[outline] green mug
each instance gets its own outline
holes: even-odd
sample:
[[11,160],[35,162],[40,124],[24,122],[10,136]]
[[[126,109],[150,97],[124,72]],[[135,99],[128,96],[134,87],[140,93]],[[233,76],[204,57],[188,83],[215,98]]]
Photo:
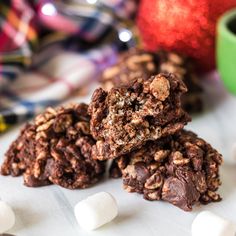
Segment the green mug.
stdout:
[[236,95],[236,8],[234,8],[234,9],[227,12],[219,19],[217,26],[217,65],[218,71],[225,86],[228,90],[230,92]]

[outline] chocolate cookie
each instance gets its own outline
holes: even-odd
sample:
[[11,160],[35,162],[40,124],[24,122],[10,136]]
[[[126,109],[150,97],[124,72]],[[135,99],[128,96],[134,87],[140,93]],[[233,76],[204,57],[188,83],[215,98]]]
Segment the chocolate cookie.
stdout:
[[188,58],[172,52],[162,51],[158,51],[157,53],[153,53],[142,50],[136,48],[131,48],[128,52],[122,53],[120,57],[117,64],[104,70],[100,80],[102,86],[105,90],[109,90],[113,87],[119,86],[122,84],[126,84],[138,78],[147,79],[153,75],[163,72],[173,73],[183,80],[186,85],[189,91],[183,95],[182,100],[182,104],[185,110],[189,112],[198,112],[202,111],[203,107],[203,101],[202,97],[203,89],[195,71],[194,65],[190,59]]
[[134,149],[141,147],[147,140],[155,140],[168,135],[173,134],[184,127],[184,126],[190,119],[186,112],[182,111],[180,99],[181,95],[187,91],[186,87],[182,81],[172,74],[160,74],[147,79],[138,79],[129,85],[121,87],[113,88],[108,92],[100,88],[96,90],[93,95],[92,100],[89,106],[89,112],[91,116],[90,128],[93,136],[97,141],[93,149],[93,157],[100,160],[113,159],[124,154],[128,153]]
[[105,163],[94,160],[91,156],[91,151],[95,141],[90,134],[89,125],[90,118],[87,112],[88,105],[82,104],[54,109],[49,107],[44,113],[37,116],[32,124],[27,124],[17,139],[12,144],[6,154],[5,160],[1,168],[1,174],[16,176],[23,174],[25,186],[36,187],[53,183],[69,189],[81,188],[85,188],[97,182],[102,176],[105,171]]
[[129,192],[133,192],[142,193],[147,200],[163,200],[171,203],[186,211],[192,210],[193,205],[197,203],[202,203],[204,204],[221,200],[220,196],[216,192],[220,184],[219,173],[219,167],[222,162],[222,156],[206,142],[195,134],[189,131],[182,130],[176,134],[161,139],[156,141],[150,141],[138,150],[132,152],[113,161],[110,171],[110,175],[116,178],[122,175],[124,188]]

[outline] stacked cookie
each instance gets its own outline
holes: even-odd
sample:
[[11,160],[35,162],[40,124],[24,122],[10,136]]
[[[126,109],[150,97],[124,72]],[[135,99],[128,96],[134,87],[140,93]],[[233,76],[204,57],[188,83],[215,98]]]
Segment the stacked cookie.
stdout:
[[6,158],[1,168],[1,174],[17,176],[23,174],[25,185],[35,187],[53,183],[69,189],[86,188],[97,182],[103,175],[105,171],[105,164],[107,160],[113,160],[110,171],[112,177],[122,177],[124,187],[127,191],[140,193],[148,200],[165,200],[185,210],[191,210],[193,205],[197,203],[207,203],[220,200],[220,196],[216,192],[220,184],[219,175],[219,167],[222,161],[221,155],[208,144],[191,132],[183,130],[184,126],[191,120],[189,116],[182,107],[181,97],[187,90],[186,86],[181,78],[170,73],[162,73],[154,76],[134,78],[127,84],[106,91],[101,88],[95,90],[89,106],[82,104],[77,104],[65,107],[60,107],[56,109],[49,108],[42,114],[37,116],[33,122],[25,126],[20,135],[12,144],[6,154]]
[[140,78],[132,82],[127,86],[112,88],[108,93],[100,88],[95,91],[93,95],[92,100],[89,106],[89,113],[91,116],[90,127],[92,135],[97,141],[93,151],[93,157],[100,160],[109,159],[113,159],[140,147],[148,140],[155,140],[175,133],[183,128],[190,118],[186,112],[182,109],[181,102],[181,95],[187,91],[184,82],[172,74],[160,74],[147,79]]
[[183,130],[184,126],[190,119],[187,113],[182,109],[181,102],[181,95],[187,91],[186,87],[181,79],[172,74],[161,74],[148,78],[135,80],[126,86],[113,88],[108,92],[98,88],[94,93],[92,100],[89,106],[89,112],[91,116],[90,126],[92,135],[97,141],[93,148],[92,154],[93,158],[100,160],[114,159],[110,171],[111,177],[118,177],[122,176],[124,188],[129,192],[135,192],[143,194],[145,199],[150,200],[165,200],[187,211],[191,210],[193,205],[197,203],[207,203],[220,200],[221,198],[216,192],[220,184],[219,173],[219,167],[222,162],[222,156],[206,142],[190,131]]
[[110,176],[114,178],[118,178],[122,176],[123,180],[124,189],[129,192],[135,192],[143,194],[144,198],[152,201],[161,199],[169,202],[187,211],[191,210],[193,205],[199,202],[203,204],[221,200],[220,196],[216,192],[220,184],[219,173],[219,167],[222,161],[221,155],[202,139],[198,138],[197,135],[190,131],[182,130],[175,134],[156,141],[149,141],[139,149],[128,154],[120,157],[114,160],[110,168]]

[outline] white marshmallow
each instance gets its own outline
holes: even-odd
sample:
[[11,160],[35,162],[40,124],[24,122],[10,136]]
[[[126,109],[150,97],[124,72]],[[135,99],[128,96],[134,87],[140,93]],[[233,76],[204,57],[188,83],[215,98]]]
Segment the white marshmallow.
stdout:
[[15,222],[15,215],[12,209],[8,204],[3,201],[0,201],[0,234],[5,232],[12,228],[14,226]]
[[235,236],[236,229],[235,225],[231,222],[226,220],[227,219],[222,218],[215,214],[208,211],[204,211],[200,213],[199,213],[192,223],[192,236]]
[[76,204],[74,208],[74,213],[78,223],[81,227],[82,228],[86,230],[93,230],[109,222],[114,219],[117,215],[118,213],[118,209],[116,201],[112,195],[106,192],[101,192],[95,194]]

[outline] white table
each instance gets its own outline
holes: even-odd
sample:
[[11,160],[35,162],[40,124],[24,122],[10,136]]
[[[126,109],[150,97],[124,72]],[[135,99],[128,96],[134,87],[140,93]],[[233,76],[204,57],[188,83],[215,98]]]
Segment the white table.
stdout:
[[[207,108],[204,113],[193,118],[193,122],[186,127],[192,130],[199,134],[199,136],[205,139],[224,155],[225,162],[221,170],[221,178],[223,183],[220,192],[223,198],[223,201],[205,206],[195,207],[192,212],[185,212],[170,204],[163,202],[151,202],[143,200],[141,195],[135,193],[129,194],[123,190],[121,180],[111,180],[106,178],[97,185],[91,188],[83,190],[69,190],[56,186],[51,186],[36,188],[29,188],[24,186],[22,177],[16,178],[0,176],[0,198],[8,202],[12,205],[16,214],[16,224],[9,233],[19,236],[62,236],[89,235],[104,236],[108,235],[119,236],[133,235],[140,236],[146,235],[165,236],[185,236],[190,235],[191,223],[198,212],[207,209],[236,222],[236,165],[232,164],[232,157],[231,148],[233,143],[236,142],[236,98],[226,93],[220,82],[214,76],[204,82],[207,92]],[[73,214],[73,208],[76,203],[89,195],[101,191],[107,191],[113,194],[117,199],[119,206],[119,216],[112,222],[93,232],[87,232],[83,231],[78,227]],[[9,145],[15,138],[19,131],[19,126],[0,137],[0,161],[2,162],[4,153],[7,149]],[[88,100],[88,97],[83,99]]]

